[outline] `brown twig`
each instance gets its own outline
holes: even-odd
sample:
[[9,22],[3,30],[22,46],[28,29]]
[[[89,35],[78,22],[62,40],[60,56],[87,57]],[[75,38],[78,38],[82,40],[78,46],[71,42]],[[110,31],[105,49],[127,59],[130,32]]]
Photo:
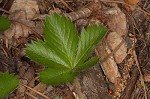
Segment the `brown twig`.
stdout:
[[2,8],[0,8],[0,11],[2,11],[8,14],[10,14],[10,12]]
[[[144,81],[144,80],[140,67],[137,56],[135,50],[133,50],[133,56],[136,63],[136,65],[140,74],[141,85],[142,85],[144,89],[144,93],[145,99],[147,99],[147,92],[146,87]],[[133,20],[133,25],[137,30],[140,34],[141,34],[139,30],[133,17],[130,16],[131,20],[132,22]],[[135,31],[135,29],[133,33],[134,33],[134,44],[133,49],[135,49],[136,38],[135,35],[136,37]]]
[[138,69],[140,76],[141,81],[141,85],[142,85],[144,89],[144,93],[145,99],[147,99],[146,90],[147,92],[146,87],[144,81],[144,80],[140,67],[137,57],[136,53],[134,49],[135,49],[136,38],[135,29],[136,29],[139,34],[141,34],[138,28],[134,19],[131,15],[127,13],[127,14],[130,18],[132,23],[133,32],[134,36],[133,44],[134,42],[133,46],[132,50],[133,48],[132,53],[132,54],[136,63],[136,65]]
[[45,95],[40,92],[37,91],[30,87],[26,85],[21,83],[21,85],[22,85],[27,88],[31,90],[40,95],[46,99],[52,99],[50,98],[49,97]]
[[28,92],[25,92],[25,94],[33,98],[34,99],[39,99]]
[[133,51],[133,55],[136,63],[136,65],[140,74],[141,85],[142,85],[144,89],[144,93],[145,99],[149,99],[147,97],[147,90],[145,85],[144,80],[140,67],[137,57],[136,53],[137,52]]
[[3,7],[3,11],[1,12],[0,10],[0,15],[2,15],[5,11],[7,14],[7,10],[8,12],[11,7],[14,1],[15,0],[2,0],[1,4],[0,2],[0,7]]
[[63,6],[65,6],[71,11],[73,11],[64,0],[60,0],[61,3],[65,5]]

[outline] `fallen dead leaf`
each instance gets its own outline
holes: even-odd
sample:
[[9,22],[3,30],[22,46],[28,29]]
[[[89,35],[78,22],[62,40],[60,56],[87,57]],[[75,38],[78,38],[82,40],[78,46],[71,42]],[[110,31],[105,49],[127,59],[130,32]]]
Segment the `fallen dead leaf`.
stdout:
[[19,38],[25,37],[25,38],[29,36],[31,34],[35,33],[42,34],[43,32],[42,28],[42,24],[41,23],[43,22],[36,22],[36,23],[32,21],[26,19],[26,15],[25,12],[20,10],[10,14],[9,18],[12,22],[12,24],[10,28],[4,32],[3,36],[2,37],[2,38],[6,44],[6,46],[10,48],[11,46],[15,46]]
[[11,44],[12,45],[16,45],[16,39],[18,39],[20,37],[27,37],[30,33],[31,35],[31,31],[30,28],[22,24],[17,22],[13,22],[12,26],[6,31],[4,33],[3,38],[6,43],[7,45],[8,43],[7,48],[9,44],[10,45]]
[[35,18],[33,17],[37,14],[39,14],[39,10],[38,5],[36,0],[14,0],[14,2],[10,10],[10,12],[14,12],[18,10],[20,10],[25,11],[26,15],[26,18],[29,19]]

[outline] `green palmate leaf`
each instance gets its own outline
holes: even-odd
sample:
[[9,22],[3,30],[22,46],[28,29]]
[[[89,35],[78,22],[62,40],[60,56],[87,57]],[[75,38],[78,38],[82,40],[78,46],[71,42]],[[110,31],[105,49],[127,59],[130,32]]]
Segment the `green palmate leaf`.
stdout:
[[78,72],[74,72],[68,69],[60,69],[46,68],[45,70],[40,73],[40,75],[41,75],[39,79],[44,83],[47,84],[54,84],[52,85],[58,84],[62,84],[66,82],[73,82],[74,79],[77,74],[78,76]]
[[0,16],[0,32],[2,32],[9,28],[11,24],[10,21],[3,16]]
[[29,57],[33,60],[39,63],[40,64],[42,64],[49,67],[50,66],[52,68],[65,68],[66,66],[66,69],[68,65],[60,58],[62,57],[60,57],[53,52],[49,46],[44,42],[39,40],[38,42],[33,41],[31,46],[31,44],[27,45],[26,53],[28,56]]
[[14,90],[15,90],[15,89],[18,85],[19,84],[19,80],[12,74],[10,74],[7,72],[3,74],[0,74],[0,99],[1,99],[5,96],[7,95]]
[[106,30],[104,26],[92,25],[94,26],[88,26],[86,30],[84,28],[81,32],[81,33],[79,41],[77,53],[76,60],[76,65],[80,65],[84,63],[84,62],[89,56],[99,42],[105,34],[106,32]]
[[89,68],[97,63],[99,59],[98,57],[94,57],[92,58],[88,61],[82,64],[75,67],[74,70],[78,72],[79,71]]
[[46,17],[44,25],[45,25],[44,31],[45,33],[44,35],[45,41],[55,53],[59,56],[65,61],[68,66],[73,66],[74,62],[73,64],[75,57],[76,51],[78,40],[77,32],[75,28],[75,27],[71,21],[67,19],[63,16],[60,16],[56,14],[52,14],[51,16]]
[[33,41],[32,44],[28,44],[26,49],[26,53],[28,57],[40,64],[44,64],[47,68],[43,71],[40,74],[40,80],[45,83],[48,84],[62,84],[66,82],[73,82],[73,79],[78,75],[79,71],[88,68],[97,63],[99,57],[95,57],[86,62],[86,61],[91,53],[95,47],[105,34],[106,30],[103,26],[100,26],[96,25],[90,26],[85,30],[82,31],[79,40],[78,39],[77,31],[76,31],[75,27],[72,22],[63,16],[55,13],[49,16],[47,16],[44,22],[44,41],[39,40],[38,42]]

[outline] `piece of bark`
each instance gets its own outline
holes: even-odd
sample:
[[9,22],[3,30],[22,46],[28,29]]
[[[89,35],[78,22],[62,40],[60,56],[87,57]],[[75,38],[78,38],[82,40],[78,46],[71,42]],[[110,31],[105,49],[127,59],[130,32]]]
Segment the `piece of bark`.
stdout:
[[[69,13],[65,13],[63,14],[71,20],[71,21],[75,21],[80,19],[89,17],[91,14],[101,9],[101,5],[96,3],[92,3],[90,4],[86,7],[84,7],[76,11],[74,11]],[[45,15],[40,15],[35,17],[33,20],[42,20],[46,17],[46,13]],[[51,14],[55,12],[60,14],[61,12],[62,11],[58,11],[52,10],[54,11],[51,10],[49,14]]]
[[116,5],[115,7],[110,9],[105,12],[106,15],[108,19],[108,27],[111,31],[116,32],[121,36],[122,36],[126,35],[128,31],[127,20],[126,16],[120,9],[120,7],[119,9]]
[[[116,83],[117,78],[121,78],[121,76],[118,70],[117,63],[116,63],[114,58],[115,57],[111,56],[110,57],[102,61],[100,59],[100,63],[103,71],[105,75],[106,75],[110,82],[115,83]],[[103,45],[98,46],[96,50],[97,50],[97,55],[103,59],[106,57],[107,57],[107,55],[111,53],[111,51],[107,45],[105,44],[101,44]]]
[[127,49],[125,40],[124,42],[122,37],[126,35],[128,30],[127,27],[127,22],[125,14],[116,6],[114,8],[110,9],[105,12],[106,16],[108,19],[108,27],[112,32],[108,33],[106,39],[103,40],[104,43],[97,47],[97,55],[101,57],[101,59],[100,63],[103,70],[105,74],[110,81],[110,82],[115,83],[118,78],[121,78],[121,76],[118,70],[118,68],[117,64],[122,62],[125,58],[127,54]]
[[[117,63],[121,63],[125,58],[127,54],[127,48],[125,44],[127,42],[123,42],[123,38],[122,37],[126,35],[128,30],[127,25],[127,20],[125,15],[116,5],[115,7],[106,11],[105,12],[106,16],[108,19],[108,27],[112,32],[108,33],[107,38],[103,40],[104,43],[97,47],[96,52],[97,50],[97,55],[101,57],[100,63],[103,70],[105,74],[109,80],[110,82],[115,83],[118,78],[121,78],[121,76],[118,70],[118,68]],[[122,46],[119,46],[120,45]]]
[[114,54],[114,58],[116,63],[120,63],[124,60],[127,55],[127,47],[125,43],[126,42],[122,40],[124,39],[116,32],[110,32],[107,37],[107,41],[109,46],[110,46],[111,50],[113,50],[114,51],[117,46],[119,46],[120,43],[122,43],[120,47],[118,49]]
[[64,15],[73,21],[83,18],[88,17],[94,12],[100,9],[102,7],[97,3],[93,3],[91,4],[86,7],[79,10],[75,12],[68,13],[64,14]]
[[101,69],[100,68],[99,64],[98,64],[92,68],[81,73],[80,77],[79,78],[75,80],[74,84],[74,88],[75,92],[79,98],[80,99],[111,99],[112,97],[108,95],[108,91],[107,87],[106,82],[104,79],[104,76]]

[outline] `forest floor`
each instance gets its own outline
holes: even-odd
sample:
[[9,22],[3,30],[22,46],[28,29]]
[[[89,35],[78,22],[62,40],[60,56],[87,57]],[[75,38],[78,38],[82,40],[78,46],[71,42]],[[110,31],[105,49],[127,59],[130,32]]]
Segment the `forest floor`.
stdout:
[[[12,24],[11,27],[0,35],[1,40],[0,45],[0,71],[3,72],[9,71],[10,73],[14,73],[20,79],[20,84],[18,88],[8,96],[8,99],[114,99],[150,99],[150,0],[124,0],[126,1],[118,0],[0,0],[0,14],[8,17]],[[46,85],[40,82],[38,78],[39,77],[39,73],[43,68],[43,66],[36,63],[29,59],[26,55],[24,51],[27,43],[31,43],[31,40],[37,40],[43,38],[43,21],[45,16],[54,13],[64,14],[67,17],[71,19],[74,24],[75,24],[78,31],[79,32],[90,24],[96,23],[106,26],[108,31],[105,37],[95,50],[95,54],[101,57],[98,64],[91,68],[87,70],[81,72],[80,76],[76,78],[73,84],[67,83],[68,84],[54,86],[50,85]]]

